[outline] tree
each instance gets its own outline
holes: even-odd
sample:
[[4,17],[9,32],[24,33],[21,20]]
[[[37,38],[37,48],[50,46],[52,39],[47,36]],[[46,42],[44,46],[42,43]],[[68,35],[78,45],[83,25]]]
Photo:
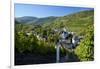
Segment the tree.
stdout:
[[81,62],[82,61],[92,61],[94,58],[94,38],[93,25],[89,26],[88,27],[85,31],[87,32],[85,32],[86,34],[84,40],[82,40],[80,44],[75,50],[76,55],[77,55]]

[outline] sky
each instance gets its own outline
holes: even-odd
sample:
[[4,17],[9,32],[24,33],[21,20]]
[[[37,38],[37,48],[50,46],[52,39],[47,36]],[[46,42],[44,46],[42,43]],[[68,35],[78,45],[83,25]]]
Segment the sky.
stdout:
[[15,10],[14,8],[15,12],[15,17],[20,17],[27,16],[31,16],[40,18],[52,16],[57,16],[55,17],[63,16],[71,14],[82,11],[89,10],[93,10],[93,8],[87,8],[79,7],[75,7],[61,6],[54,6],[42,5],[28,4],[15,4]]

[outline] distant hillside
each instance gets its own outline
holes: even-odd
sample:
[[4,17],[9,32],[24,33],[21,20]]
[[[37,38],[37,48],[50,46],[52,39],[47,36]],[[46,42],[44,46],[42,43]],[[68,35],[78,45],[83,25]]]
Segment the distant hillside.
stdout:
[[26,24],[27,23],[38,19],[39,18],[29,16],[25,16],[23,17],[19,17],[15,18],[16,21],[20,23]]
[[50,23],[54,21],[54,20],[58,18],[56,17],[51,16],[51,17],[39,18],[35,21],[33,21],[29,24],[35,24],[33,23],[37,24],[41,24]]
[[23,17],[15,18],[16,21],[23,24],[39,24],[50,23],[54,21],[57,17],[52,17],[54,16],[42,18],[33,17],[25,16]]

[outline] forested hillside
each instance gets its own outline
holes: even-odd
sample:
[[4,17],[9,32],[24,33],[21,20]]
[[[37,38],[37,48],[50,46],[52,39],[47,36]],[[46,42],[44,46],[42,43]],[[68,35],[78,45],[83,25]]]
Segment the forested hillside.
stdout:
[[73,14],[62,17],[60,17],[54,21],[54,22],[47,26],[49,29],[49,27],[54,29],[57,28],[61,28],[65,27],[68,31],[73,31],[79,33],[87,27],[88,25],[93,24],[94,20],[93,22],[94,15],[94,11],[93,10],[91,11],[85,11]]

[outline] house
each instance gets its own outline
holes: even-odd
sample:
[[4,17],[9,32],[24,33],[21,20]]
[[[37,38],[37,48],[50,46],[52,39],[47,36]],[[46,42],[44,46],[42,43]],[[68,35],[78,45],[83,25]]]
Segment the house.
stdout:
[[60,36],[62,40],[66,40],[66,39],[68,36],[69,35],[65,28],[63,28],[63,30],[61,32]]
[[73,36],[72,41],[73,47],[76,47],[79,43],[80,45],[80,41],[85,37],[81,36]]

